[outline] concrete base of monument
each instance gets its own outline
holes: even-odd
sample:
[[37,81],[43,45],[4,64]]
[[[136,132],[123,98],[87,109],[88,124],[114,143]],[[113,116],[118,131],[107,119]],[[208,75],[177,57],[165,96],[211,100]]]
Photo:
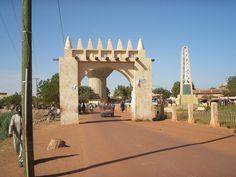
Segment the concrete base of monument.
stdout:
[[176,104],[179,105],[186,105],[190,104],[197,105],[198,104],[198,100],[196,96],[194,95],[178,95],[176,100]]

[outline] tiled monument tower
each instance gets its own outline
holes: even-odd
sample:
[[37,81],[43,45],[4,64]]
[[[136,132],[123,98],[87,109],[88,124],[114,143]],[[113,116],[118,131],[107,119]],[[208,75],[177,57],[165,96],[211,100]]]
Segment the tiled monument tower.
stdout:
[[176,103],[177,101],[177,105],[198,104],[198,100],[197,99],[193,93],[193,88],[191,72],[190,63],[189,51],[187,46],[183,46],[181,50],[181,66],[180,83],[180,95],[179,93]]

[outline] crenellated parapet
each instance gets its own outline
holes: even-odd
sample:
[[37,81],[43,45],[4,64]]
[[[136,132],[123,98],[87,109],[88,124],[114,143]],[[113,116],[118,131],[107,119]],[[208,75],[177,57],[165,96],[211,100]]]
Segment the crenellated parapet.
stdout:
[[108,39],[106,48],[103,47],[102,42],[100,38],[98,40],[97,46],[95,49],[94,47],[91,39],[88,40],[87,48],[83,48],[82,42],[81,39],[78,39],[77,48],[73,48],[72,45],[71,41],[69,36],[68,36],[65,43],[64,53],[64,57],[73,57],[79,61],[84,61],[105,62],[133,62],[139,60],[143,58],[146,58],[145,53],[145,51],[143,43],[141,39],[139,39],[138,44],[136,49],[133,49],[133,46],[131,40],[128,40],[127,46],[125,50],[125,48],[123,48],[122,42],[119,38],[116,49],[114,49],[112,43],[111,39]]

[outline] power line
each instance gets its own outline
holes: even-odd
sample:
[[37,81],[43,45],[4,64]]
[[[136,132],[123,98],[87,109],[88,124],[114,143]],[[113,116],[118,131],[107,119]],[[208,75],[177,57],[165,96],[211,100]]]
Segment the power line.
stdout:
[[[11,0],[11,6],[13,11],[14,17],[16,23],[17,29],[19,33],[19,35],[21,35],[20,26],[18,22],[15,8],[14,4],[14,0]],[[33,64],[34,64],[36,71],[36,76],[38,72],[37,61],[36,52],[34,44],[34,40],[32,37],[32,54],[34,58],[35,63],[34,61]],[[28,39],[27,42],[28,44]],[[29,47],[29,44],[28,45]]]
[[17,20],[17,17],[14,5],[13,0],[11,0],[11,6],[14,14],[14,18],[16,23],[16,25],[20,36],[21,33],[20,30],[20,26]]
[[[21,31],[19,30],[21,30],[20,26],[18,22],[15,8],[14,4],[14,0],[11,0],[11,6],[13,11],[14,17],[18,32],[19,32],[19,36],[21,36]],[[36,61],[32,64],[35,64],[36,72],[36,76],[38,72],[37,61],[37,60],[35,52],[36,51],[34,45],[33,46],[34,42],[33,37],[32,39],[32,44],[33,42],[32,47],[32,54],[35,60],[33,61]],[[27,42],[28,44],[28,39]],[[29,44],[28,45],[29,47]]]
[[14,50],[16,56],[19,60],[20,62],[20,58],[18,54],[17,50],[13,41],[11,37],[10,33],[4,20],[0,12],[0,18],[4,27],[7,34],[9,40],[12,46],[12,47]]
[[64,46],[64,38],[65,40],[64,35],[63,26],[62,22],[62,18],[61,13],[60,4],[59,0],[57,0],[57,3],[58,7],[57,5],[58,9],[60,21],[60,23],[62,38],[63,44]]

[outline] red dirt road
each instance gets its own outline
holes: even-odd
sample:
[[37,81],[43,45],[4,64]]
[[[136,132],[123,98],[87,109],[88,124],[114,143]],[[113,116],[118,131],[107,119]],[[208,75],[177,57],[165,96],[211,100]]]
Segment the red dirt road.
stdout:
[[[122,117],[108,118],[100,118],[99,114],[82,115],[80,119],[80,124],[61,126],[59,122],[53,123],[41,123],[34,126],[35,176],[71,176],[94,177],[178,177],[236,177],[236,137],[232,130],[221,128],[211,128],[201,125],[192,125],[182,122],[173,122],[169,120],[158,122],[137,122],[129,121],[130,116],[126,113],[117,113]],[[23,172],[17,165],[17,158],[10,143],[11,139],[0,144],[0,176],[5,177],[19,177],[23,176]],[[65,140],[69,147],[61,148],[54,151],[47,151],[46,148],[51,138],[59,138]]]

